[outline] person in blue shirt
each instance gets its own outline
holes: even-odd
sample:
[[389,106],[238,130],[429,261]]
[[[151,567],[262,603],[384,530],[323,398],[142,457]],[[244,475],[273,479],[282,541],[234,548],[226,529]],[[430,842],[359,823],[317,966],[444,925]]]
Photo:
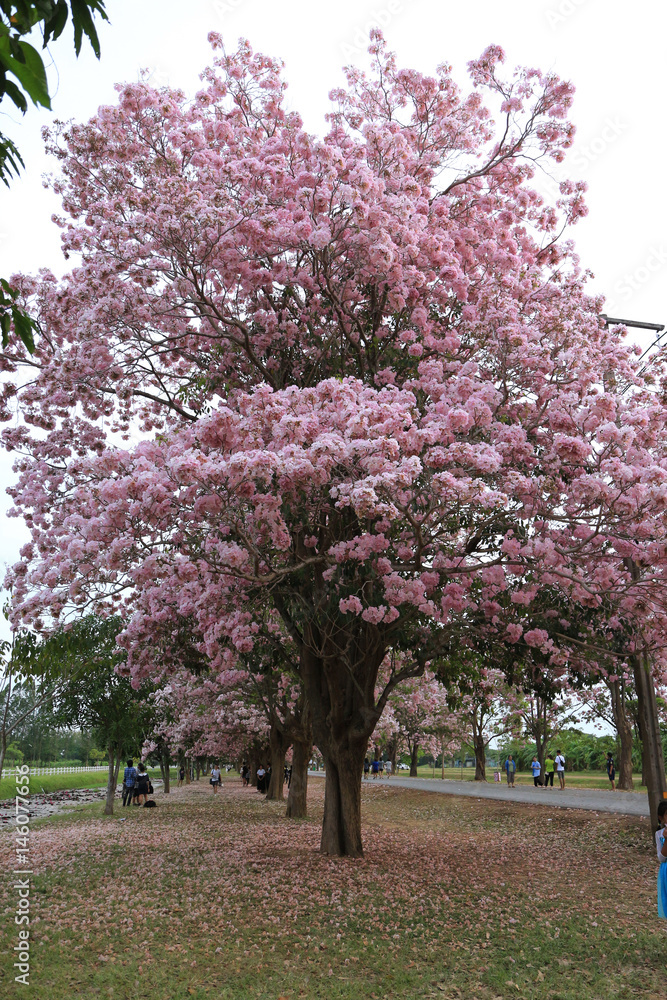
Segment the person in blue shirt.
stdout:
[[516,763],[510,753],[504,764],[504,767],[506,771],[508,787],[515,787]]
[[534,787],[542,786],[542,781],[540,777],[541,771],[541,766],[536,756],[532,761],[531,766],[534,782]]
[[137,770],[133,765],[133,760],[128,758],[127,765],[124,770],[123,782],[122,801],[123,806],[130,805],[132,801],[137,780]]

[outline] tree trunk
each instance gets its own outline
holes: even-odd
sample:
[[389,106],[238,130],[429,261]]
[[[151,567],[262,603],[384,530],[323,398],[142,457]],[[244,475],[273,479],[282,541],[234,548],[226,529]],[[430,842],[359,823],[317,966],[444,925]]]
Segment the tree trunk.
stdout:
[[637,702],[637,708],[643,751],[643,760],[646,772],[646,782],[648,794],[651,824],[652,829],[657,829],[657,808],[660,802],[667,798],[667,783],[654,685],[648,657],[644,654],[632,657]]
[[631,721],[626,710],[623,688],[619,680],[613,681],[606,680],[607,686],[610,692],[613,718],[620,745],[618,782],[617,786],[619,790],[634,790],[632,771],[633,729]]
[[164,794],[170,794],[170,754],[166,749],[161,756],[161,768],[163,779],[163,790]]
[[397,735],[390,740],[389,747],[389,758],[392,766],[391,771],[392,775],[395,775],[397,771],[397,763],[398,741]]
[[415,740],[410,751],[410,777],[418,777],[417,765],[419,745],[417,738]]
[[192,780],[191,773],[192,767],[192,763],[189,757],[185,757],[185,783],[190,784]]
[[366,745],[365,740],[343,750],[334,750],[330,747],[322,748],[325,767],[325,803],[320,850],[325,854],[338,856],[363,857],[361,830],[361,781]]
[[486,748],[484,742],[483,734],[475,734],[474,739],[475,765],[475,781],[486,781],[485,764]]
[[104,815],[113,815],[114,807],[114,801],[121,761],[120,749],[116,757],[114,748],[111,744],[108,748],[108,779],[105,802]]
[[295,740],[293,744],[292,757],[292,771],[288,797],[286,814],[287,818],[305,818],[307,814],[307,795],[308,767],[313,743]]
[[253,754],[251,758],[250,765],[250,786],[257,788],[257,771],[259,767],[259,763],[257,755]]
[[266,798],[273,801],[284,801],[284,777],[285,755],[288,745],[282,730],[276,726],[272,726],[270,732],[270,753],[271,775]]

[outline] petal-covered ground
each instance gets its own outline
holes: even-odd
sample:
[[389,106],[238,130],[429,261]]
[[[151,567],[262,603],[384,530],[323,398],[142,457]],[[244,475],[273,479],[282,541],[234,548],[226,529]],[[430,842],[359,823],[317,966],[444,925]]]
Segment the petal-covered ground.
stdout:
[[[311,781],[309,821],[286,821],[282,804],[265,802],[257,792],[228,779],[217,797],[203,781],[160,798],[156,810],[118,809],[114,818],[101,817],[98,803],[75,813],[36,822],[30,839],[32,867],[30,995],[41,1000],[101,997],[177,1000],[181,998],[332,998],[529,998],[567,999],[650,996],[664,989],[667,954],[667,930],[656,917],[656,863],[647,820],[456,798],[370,785],[363,788],[365,859],[328,859],[317,853],[324,782]],[[0,841],[3,869],[0,997],[21,995],[12,966],[16,944],[13,833],[3,830]]]

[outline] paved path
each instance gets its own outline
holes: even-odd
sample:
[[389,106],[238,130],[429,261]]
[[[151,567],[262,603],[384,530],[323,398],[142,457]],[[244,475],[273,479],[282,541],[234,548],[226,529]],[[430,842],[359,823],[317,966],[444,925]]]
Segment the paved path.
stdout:
[[[645,792],[640,793],[599,790],[589,790],[567,787],[562,791],[555,787],[543,788],[524,785],[510,789],[504,783],[488,782],[460,781],[452,779],[430,779],[393,776],[389,779],[369,779],[364,782],[364,786],[389,785],[449,794],[541,805],[550,808],[572,808],[629,815],[649,816],[648,798]],[[323,772],[309,772],[313,776],[323,776]]]

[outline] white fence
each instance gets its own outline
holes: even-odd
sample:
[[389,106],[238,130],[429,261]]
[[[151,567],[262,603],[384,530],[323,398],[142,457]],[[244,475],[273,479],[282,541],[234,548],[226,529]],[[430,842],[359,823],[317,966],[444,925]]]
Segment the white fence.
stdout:
[[[29,776],[59,775],[72,773],[89,772],[108,771],[108,765],[89,766],[41,767],[30,767]],[[14,776],[17,772],[16,767],[7,767],[3,769],[4,776],[9,777]]]

